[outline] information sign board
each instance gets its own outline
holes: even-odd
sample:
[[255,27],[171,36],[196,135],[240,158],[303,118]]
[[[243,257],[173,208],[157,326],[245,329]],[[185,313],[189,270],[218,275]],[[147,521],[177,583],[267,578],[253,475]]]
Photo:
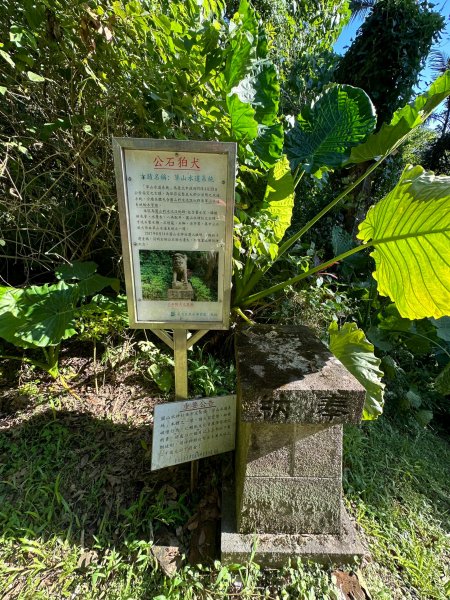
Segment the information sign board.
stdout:
[[151,470],[153,470],[233,450],[235,446],[236,407],[236,395],[225,396],[159,404],[155,406],[154,417]]
[[157,329],[227,329],[230,306],[234,188],[236,144],[229,143],[123,138],[113,138],[125,276],[131,327]]

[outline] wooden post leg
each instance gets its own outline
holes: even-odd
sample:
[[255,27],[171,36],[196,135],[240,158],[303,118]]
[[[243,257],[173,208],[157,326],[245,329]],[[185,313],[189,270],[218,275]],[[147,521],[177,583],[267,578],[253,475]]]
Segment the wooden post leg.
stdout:
[[188,399],[188,379],[187,356],[187,330],[174,330],[173,332],[175,371],[175,398],[179,401]]
[[[188,345],[187,330],[174,330],[173,333],[175,366],[175,396],[177,401],[188,399],[188,377],[187,354]],[[191,461],[191,493],[197,488],[198,480],[198,461]]]

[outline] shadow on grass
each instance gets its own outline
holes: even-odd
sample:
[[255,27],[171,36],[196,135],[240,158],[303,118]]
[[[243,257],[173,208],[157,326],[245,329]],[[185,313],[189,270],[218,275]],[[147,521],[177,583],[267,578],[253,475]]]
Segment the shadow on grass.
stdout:
[[186,506],[190,472],[188,464],[151,472],[151,427],[118,424],[84,413],[47,410],[23,422],[0,432],[0,527],[4,538],[38,537],[49,538],[56,537],[88,548],[94,544],[119,545],[132,536],[150,540],[157,537],[157,524],[165,524],[175,527],[187,521],[188,510]]

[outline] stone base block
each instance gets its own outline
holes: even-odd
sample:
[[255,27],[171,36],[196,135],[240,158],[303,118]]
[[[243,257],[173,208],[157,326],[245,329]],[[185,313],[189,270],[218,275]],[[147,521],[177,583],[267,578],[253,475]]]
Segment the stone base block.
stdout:
[[244,482],[242,493],[238,507],[238,531],[246,533],[256,532],[261,533],[296,533],[301,532],[314,534],[318,533],[337,534],[340,528],[341,490],[341,480],[337,478],[332,479],[281,477],[277,478],[261,477],[248,477]]
[[192,301],[194,298],[194,291],[190,283],[183,285],[183,287],[173,288],[168,289],[168,300],[187,300]]
[[344,506],[341,507],[341,530],[339,535],[319,534],[241,534],[237,533],[234,504],[234,494],[229,491],[225,491],[223,497],[221,543],[221,558],[224,563],[239,563],[244,564],[248,561],[256,544],[254,559],[261,566],[278,568],[287,564],[289,560],[294,562],[298,559],[309,560],[323,564],[348,564],[353,563],[355,559],[360,559],[369,555],[368,551],[360,541],[354,525],[350,520]]

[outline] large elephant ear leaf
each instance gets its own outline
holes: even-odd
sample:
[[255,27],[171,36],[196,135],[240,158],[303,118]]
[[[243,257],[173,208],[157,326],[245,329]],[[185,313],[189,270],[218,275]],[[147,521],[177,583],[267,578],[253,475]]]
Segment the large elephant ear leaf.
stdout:
[[372,253],[376,266],[374,277],[378,283],[379,294],[390,297],[394,302],[401,316],[413,320],[428,317],[439,318],[449,314],[450,300],[450,176],[436,176],[419,166],[414,167],[408,166],[404,171],[397,186],[376,205],[370,208],[364,221],[360,224],[358,237],[375,248]]
[[76,334],[74,326],[78,296],[77,290],[72,286],[67,286],[63,280],[54,285],[32,286],[26,290],[21,299],[23,306],[24,317],[17,331],[16,335],[27,344],[40,347],[56,346],[63,340]]
[[333,169],[341,166],[349,159],[352,147],[362,143],[374,129],[376,122],[376,116],[374,107],[370,99],[362,89],[347,85],[335,85],[324,92],[312,106],[304,108],[298,117],[295,125],[286,135],[286,143],[285,148],[293,170],[300,166],[308,173],[318,173],[322,170]]
[[414,102],[403,107],[395,112],[390,124],[383,124],[379,131],[369,136],[365,142],[352,149],[348,163],[359,163],[381,158],[389,154],[403,142],[412,130],[424,123],[433,111],[450,93],[450,71],[446,71],[443,75],[436,79],[425,94],[419,95]]
[[363,420],[374,420],[382,413],[383,405],[384,384],[381,380],[384,374],[380,369],[380,360],[375,356],[373,345],[367,340],[363,331],[357,328],[356,323],[346,323],[339,329],[337,323],[332,323],[329,329],[330,339],[330,350],[336,357],[363,386],[366,390],[366,397],[363,412]]
[[295,195],[294,190],[294,183],[287,157],[283,156],[270,171],[264,199],[262,204],[258,209],[258,213],[266,213],[273,221],[273,226],[274,242],[279,243],[282,239],[286,230],[290,225],[291,221]]

